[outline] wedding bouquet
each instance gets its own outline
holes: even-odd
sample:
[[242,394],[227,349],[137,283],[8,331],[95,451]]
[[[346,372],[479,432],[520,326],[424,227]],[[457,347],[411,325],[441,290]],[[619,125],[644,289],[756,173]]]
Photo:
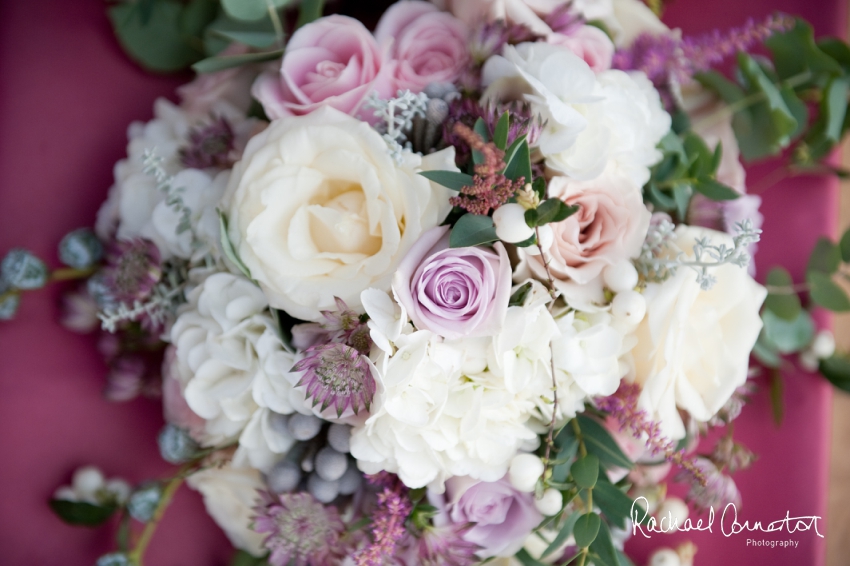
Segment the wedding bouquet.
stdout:
[[[815,40],[810,25],[782,14],[704,37],[685,37],[661,23],[657,2],[578,0],[403,0],[389,7],[371,32],[357,18],[322,14],[322,2],[302,0],[296,23],[284,0],[140,1],[114,5],[109,13],[124,48],[145,67],[165,72],[193,63],[199,76],[178,90],[179,103],[157,99],[152,121],[129,126],[127,157],[115,165],[115,181],[92,229],[75,230],[61,241],[57,271],[25,249],[10,250],[1,263],[0,318],[12,319],[23,293],[54,280],[82,279],[66,298],[65,326],[80,332],[101,331],[99,346],[111,367],[105,394],[113,402],[161,394],[166,425],[158,439],[163,458],[179,467],[173,477],[133,486],[86,466],[50,500],[55,513],[70,523],[94,526],[118,517],[117,551],[98,560],[98,566],[140,565],[154,529],[182,480],[203,495],[209,513],[239,550],[236,564],[323,565],[631,564],[622,547],[637,526],[687,526],[690,513],[741,501],[731,473],[748,467],[756,456],[724,431],[710,453],[697,453],[699,438],[732,422],[742,411],[759,368],[780,369],[791,353],[841,387],[850,388],[850,361],[836,352],[829,331],[816,332],[808,306],[850,311],[850,301],[834,280],[842,262],[850,262],[850,236],[818,242],[802,285],[778,267],[759,285],[750,262],[760,235],[759,196],[748,194],[740,156],[750,161],[784,152],[788,171],[844,174],[825,160],[849,127],[850,47],[836,39]],[[652,565],[693,564],[694,545],[655,551]],[[665,494],[672,467],[675,480],[690,485],[687,502]],[[736,56],[733,80],[712,68]]]

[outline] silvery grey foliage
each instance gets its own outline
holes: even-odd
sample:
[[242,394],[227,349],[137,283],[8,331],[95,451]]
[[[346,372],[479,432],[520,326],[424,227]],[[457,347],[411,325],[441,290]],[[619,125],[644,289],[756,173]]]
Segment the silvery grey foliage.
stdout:
[[104,555],[99,558],[96,563],[96,566],[133,566],[128,556],[125,553],[117,552]]
[[418,117],[425,117],[428,100],[428,96],[423,93],[415,94],[408,90],[399,90],[395,98],[384,100],[380,99],[377,92],[373,92],[366,101],[366,108],[374,108],[374,116],[380,120],[374,127],[382,136],[388,145],[391,156],[397,163],[401,163],[403,151],[411,149],[411,144],[407,137],[413,127],[413,120]]
[[649,282],[661,282],[676,274],[680,267],[689,267],[697,273],[697,280],[702,290],[710,290],[717,281],[710,269],[726,264],[732,264],[743,268],[747,267],[751,259],[746,250],[751,245],[759,241],[761,230],[755,229],[750,219],[735,224],[737,233],[733,238],[733,243],[731,247],[724,243],[716,244],[708,237],[697,239],[693,247],[694,259],[690,260],[681,252],[674,257],[669,257],[670,244],[674,236],[675,226],[668,220],[664,220],[650,227],[639,257],[635,263],[640,274]]
[[9,289],[9,285],[0,280],[0,302],[0,320],[11,320],[15,315],[20,304],[20,295],[17,293],[12,293],[6,294]]
[[63,238],[60,243],[58,248],[60,261],[67,266],[77,269],[85,269],[94,265],[100,260],[103,254],[103,246],[95,234],[89,228],[81,228],[68,233]]
[[[157,189],[165,195],[167,205],[180,215],[180,219],[176,231],[177,234],[181,234],[192,229],[191,217],[191,210],[184,202],[182,196],[184,189],[183,187],[175,187],[173,177],[168,174],[162,166],[163,158],[156,155],[155,149],[146,149],[143,154],[143,172],[153,177],[157,183]],[[193,233],[193,243],[195,239]]]
[[136,520],[143,523],[147,523],[152,519],[162,496],[162,491],[159,484],[151,484],[141,487],[132,493],[127,504],[127,509],[130,515]]
[[187,431],[172,424],[167,424],[160,432],[158,438],[158,444],[162,458],[168,462],[174,464],[181,464],[191,459],[196,453],[199,447],[197,443],[191,437]]
[[150,297],[143,301],[135,300],[132,305],[112,300],[111,304],[104,306],[97,316],[101,321],[102,329],[111,333],[116,332],[118,323],[125,321],[136,321],[144,317],[152,326],[161,327],[167,321],[175,317],[177,308],[185,301],[184,291],[186,287],[187,273],[187,266],[185,262],[180,261],[166,263],[163,267],[163,275],[161,281],[154,288]]
[[9,287],[25,290],[31,290],[43,287],[47,282],[49,274],[45,263],[29,251],[21,248],[16,248],[9,251],[0,265],[0,277]]

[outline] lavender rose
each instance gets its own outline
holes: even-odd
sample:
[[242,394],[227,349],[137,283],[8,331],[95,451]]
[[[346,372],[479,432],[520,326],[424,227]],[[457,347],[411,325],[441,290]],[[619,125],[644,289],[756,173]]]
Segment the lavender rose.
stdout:
[[483,482],[466,477],[454,477],[446,481],[446,495],[451,521],[455,523],[476,523],[464,536],[465,540],[478,544],[481,548],[477,554],[482,558],[497,556],[512,556],[521,548],[527,536],[542,520],[543,516],[535,507],[532,494],[517,491],[506,478],[493,482]]
[[393,67],[395,89],[407,89],[419,93],[430,83],[456,82],[470,58],[467,45],[469,32],[466,24],[449,14],[438,10],[434,5],[423,1],[402,0],[390,7],[382,17],[375,31],[376,40],[382,45],[391,44],[391,57],[396,61]]
[[261,103],[267,115],[273,120],[291,115],[304,115],[322,106],[329,106],[351,115],[356,114],[367,96],[375,90],[385,99],[395,93],[392,89],[391,65],[385,65],[384,55],[370,32],[357,20],[345,16],[331,15],[304,26],[292,36],[283,59],[280,73],[268,73],[259,77],[252,88],[252,93]]
[[449,226],[440,226],[425,232],[402,260],[393,279],[393,288],[400,302],[407,310],[416,328],[428,330],[449,339],[461,337],[492,335],[501,328],[507,310],[511,285],[511,267],[506,251],[501,243],[495,243],[493,250],[479,247],[449,248]]

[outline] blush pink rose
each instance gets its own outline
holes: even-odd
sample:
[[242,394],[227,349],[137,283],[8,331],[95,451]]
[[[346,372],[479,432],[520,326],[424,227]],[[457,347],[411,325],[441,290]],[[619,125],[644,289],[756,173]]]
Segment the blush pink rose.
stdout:
[[481,548],[477,554],[482,558],[497,556],[512,556],[521,548],[527,536],[542,521],[543,516],[535,507],[532,494],[517,491],[506,478],[493,482],[483,482],[467,477],[453,477],[446,481],[446,495],[450,519],[454,523],[475,523],[464,535],[465,540],[478,544]]
[[472,336],[493,335],[501,329],[508,306],[511,286],[511,266],[505,247],[497,241],[492,250],[482,247],[449,248],[449,226],[440,226],[425,232],[401,261],[393,279],[393,289],[399,301],[406,309],[416,328],[430,331],[449,339]]
[[282,61],[280,73],[265,73],[253,84],[252,93],[262,105],[269,118],[277,119],[292,115],[305,115],[325,105],[355,116],[365,99],[375,90],[383,99],[393,95],[392,64],[388,64],[385,55],[372,35],[359,21],[346,16],[332,15],[303,26],[291,38]]
[[[563,176],[554,177],[548,185],[549,197],[559,198],[568,204],[580,206],[578,212],[558,223],[551,224],[555,239],[547,252],[550,271],[559,290],[578,307],[587,308],[604,301],[601,273],[605,267],[637,256],[647,233],[651,216],[643,202],[640,188],[626,176],[603,172],[598,178],[586,181],[575,181]],[[532,273],[539,278],[547,278],[546,269],[540,256],[521,251]]]
[[450,14],[438,10],[434,5],[420,0],[403,0],[391,6],[383,15],[375,31],[375,38],[381,45],[389,44],[391,57],[395,60],[394,71],[395,88],[420,92],[430,83],[453,83],[459,78],[469,60],[468,41],[469,33],[467,25]]
[[595,73],[609,70],[611,67],[615,46],[606,33],[594,26],[584,25],[567,34],[555,33],[549,35],[546,39],[548,43],[565,47],[569,49],[576,55],[584,60]]

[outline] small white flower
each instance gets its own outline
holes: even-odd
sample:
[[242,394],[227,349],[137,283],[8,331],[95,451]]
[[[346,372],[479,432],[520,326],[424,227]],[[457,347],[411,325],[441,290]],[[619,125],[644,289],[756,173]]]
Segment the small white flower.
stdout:
[[73,477],[71,486],[63,486],[57,489],[53,498],[68,501],[83,502],[98,505],[121,503],[125,502],[130,495],[131,487],[125,480],[118,478],[106,479],[100,469],[94,466],[86,466],[76,470]]

